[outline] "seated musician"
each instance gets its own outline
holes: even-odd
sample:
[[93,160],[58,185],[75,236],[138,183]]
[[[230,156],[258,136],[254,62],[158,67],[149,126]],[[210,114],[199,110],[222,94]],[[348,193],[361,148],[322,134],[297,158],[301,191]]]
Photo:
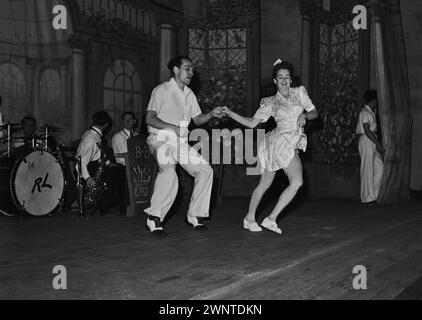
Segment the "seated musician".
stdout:
[[[112,121],[108,113],[104,111],[101,111],[94,114],[92,118],[93,124],[90,128],[82,137],[76,153],[76,158],[81,158],[81,175],[89,189],[93,187],[100,182],[95,180],[95,176],[100,164],[99,161],[102,155],[102,151],[100,147],[102,145],[103,135],[106,130],[110,128]],[[117,199],[116,195],[118,187],[115,182],[112,164],[108,161],[105,169],[102,181],[107,184],[107,189],[101,196],[95,207],[101,210],[101,215],[105,215],[109,214],[109,209],[118,203],[120,199]]]
[[14,149],[14,154],[18,157],[24,156],[27,152],[37,147],[36,142],[37,144],[36,137],[36,123],[37,125],[36,119],[30,116],[25,116],[21,121],[22,128],[22,132],[23,136],[21,136],[15,141],[14,141],[12,145]]
[[[132,130],[135,122],[135,116],[132,112],[128,111],[124,113],[121,118],[123,126],[122,130],[115,133],[112,139],[112,143],[113,151],[115,155],[119,155],[127,153],[128,149],[127,148],[127,140],[133,136],[137,134]],[[116,156],[116,162],[124,166],[125,164],[125,159],[121,156]]]
[[112,139],[112,146],[115,158],[118,165],[118,177],[116,177],[123,187],[119,190],[122,191],[117,195],[120,197],[124,197],[123,205],[120,209],[120,215],[126,215],[126,208],[130,203],[128,183],[126,177],[125,160],[124,156],[128,151],[127,144],[127,140],[137,134],[133,130],[136,118],[133,112],[128,111],[123,113],[121,118],[123,127],[122,130],[115,133]]

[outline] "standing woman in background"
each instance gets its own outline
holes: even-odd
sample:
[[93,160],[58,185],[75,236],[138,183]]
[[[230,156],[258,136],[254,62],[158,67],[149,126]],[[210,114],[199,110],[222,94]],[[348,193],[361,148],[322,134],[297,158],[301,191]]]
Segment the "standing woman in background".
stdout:
[[373,202],[377,199],[381,183],[381,179],[383,171],[383,147],[379,141],[376,133],[377,129],[376,115],[377,109],[377,90],[367,90],[363,96],[365,105],[360,112],[356,130],[356,134],[360,135],[359,142],[359,152],[361,159],[360,178],[361,176],[361,202],[367,204]]

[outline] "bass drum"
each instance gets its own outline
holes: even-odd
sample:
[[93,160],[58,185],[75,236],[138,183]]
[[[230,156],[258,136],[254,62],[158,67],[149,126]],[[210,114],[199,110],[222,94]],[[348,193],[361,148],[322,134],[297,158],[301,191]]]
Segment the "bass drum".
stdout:
[[42,216],[53,213],[60,208],[62,204],[65,186],[65,180],[63,170],[60,163],[57,158],[47,151],[36,150],[28,153],[16,162],[11,175],[10,184],[11,193],[16,206],[21,209],[26,213],[35,216]]

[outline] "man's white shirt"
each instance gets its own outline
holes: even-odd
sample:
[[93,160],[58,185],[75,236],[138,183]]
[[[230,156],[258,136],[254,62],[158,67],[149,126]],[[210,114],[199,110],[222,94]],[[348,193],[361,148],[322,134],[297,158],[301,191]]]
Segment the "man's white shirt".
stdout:
[[101,142],[102,133],[101,130],[95,127],[91,127],[82,137],[77,151],[76,158],[81,157],[81,170],[82,178],[87,179],[90,177],[87,167],[90,161],[96,161],[100,159],[101,155],[101,150],[98,146]]
[[128,139],[132,136],[131,131],[130,131],[125,128],[115,133],[112,139],[112,146],[114,154],[115,154],[116,158],[116,162],[122,165],[125,165],[125,159],[116,155],[117,154],[127,153],[128,152],[127,143],[127,139]]
[[[159,85],[153,90],[148,106],[147,110],[156,112],[158,118],[165,122],[186,128],[187,133],[187,128],[192,118],[194,118],[202,113],[195,95],[191,89],[185,86],[183,90],[179,88],[174,78],[171,78],[170,80]],[[163,130],[148,126],[148,130],[151,135],[163,134]],[[176,135],[169,135],[171,137]]]

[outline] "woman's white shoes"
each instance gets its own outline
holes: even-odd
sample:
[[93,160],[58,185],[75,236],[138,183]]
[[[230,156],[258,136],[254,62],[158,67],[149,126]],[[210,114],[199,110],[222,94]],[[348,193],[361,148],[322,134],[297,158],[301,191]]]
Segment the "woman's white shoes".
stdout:
[[[265,218],[261,224],[261,226],[269,230],[278,234],[282,234],[282,230],[278,227],[277,223],[272,221],[267,218]],[[243,221],[243,228],[252,232],[261,232],[262,228],[255,222],[250,222],[245,219]]]
[[262,228],[255,222],[250,222],[245,219],[243,221],[243,225],[244,229],[248,230],[252,232],[261,232],[262,230]]
[[282,230],[278,227],[277,223],[272,221],[267,218],[265,218],[261,224],[261,226],[273,232],[280,234],[282,234]]

